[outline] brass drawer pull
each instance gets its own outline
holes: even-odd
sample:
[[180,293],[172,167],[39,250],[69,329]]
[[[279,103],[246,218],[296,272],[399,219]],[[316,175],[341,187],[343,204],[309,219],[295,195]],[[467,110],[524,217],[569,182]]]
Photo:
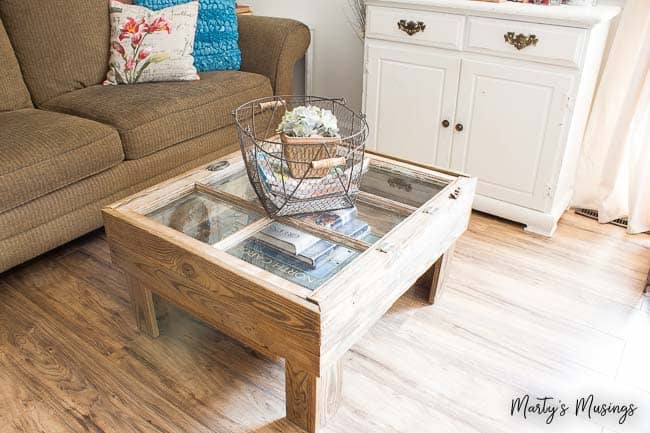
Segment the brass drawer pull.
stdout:
[[536,45],[539,40],[536,35],[532,34],[527,36],[522,33],[516,34],[516,36],[514,32],[507,32],[504,36],[505,42],[513,46],[518,50],[521,50],[531,45]]
[[398,22],[398,28],[402,31],[406,33],[410,36],[412,36],[417,33],[422,32],[426,29],[426,25],[421,21],[408,21],[403,19]]

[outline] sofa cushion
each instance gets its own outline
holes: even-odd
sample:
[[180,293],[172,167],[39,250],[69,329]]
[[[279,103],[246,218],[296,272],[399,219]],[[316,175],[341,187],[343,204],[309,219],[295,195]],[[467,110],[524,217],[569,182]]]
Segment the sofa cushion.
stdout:
[[101,208],[122,198],[219,158],[238,149],[236,129],[232,126],[167,149],[142,159],[124,162],[113,168],[20,206],[8,212],[0,213],[0,272],[95,229],[102,226]]
[[31,97],[23,80],[22,74],[10,42],[7,35],[2,21],[0,21],[0,112],[32,107]]
[[110,29],[108,1],[104,0],[58,0],[54,1],[32,0],[1,0],[0,5],[0,14],[21,66],[24,78],[33,100],[37,106],[49,99],[64,93],[100,83],[106,76],[109,52],[108,47]]
[[111,127],[92,121],[63,114],[34,109],[25,109],[0,113],[0,190],[0,213],[7,210],[119,164],[123,159],[122,147],[117,132]]
[[146,83],[127,86],[95,86],[62,95],[44,104],[44,108],[95,120],[115,127],[119,132],[127,159],[138,159],[173,145],[219,129],[234,123],[232,111],[243,103],[253,99],[273,95],[269,79],[260,75],[236,71],[214,71],[200,74],[202,80],[193,82]]

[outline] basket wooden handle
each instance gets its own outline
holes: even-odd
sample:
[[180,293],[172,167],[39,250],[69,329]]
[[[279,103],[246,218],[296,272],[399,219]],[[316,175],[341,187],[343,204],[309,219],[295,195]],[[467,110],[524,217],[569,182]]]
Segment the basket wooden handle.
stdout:
[[331,168],[340,166],[344,166],[346,163],[346,158],[342,157],[338,157],[336,158],[332,158],[314,161],[311,162],[311,167],[314,169],[320,169]]
[[286,101],[284,100],[277,100],[273,101],[263,102],[259,104],[260,111],[264,111],[278,107],[285,107],[286,109]]

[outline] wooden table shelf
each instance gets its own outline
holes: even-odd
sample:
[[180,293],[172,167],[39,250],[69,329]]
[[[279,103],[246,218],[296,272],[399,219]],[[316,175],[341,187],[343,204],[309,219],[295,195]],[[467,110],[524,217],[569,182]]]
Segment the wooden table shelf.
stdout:
[[[158,296],[190,313],[262,354],[286,360],[287,417],[305,430],[314,432],[335,413],[340,397],[343,355],[417,280],[431,287],[426,299],[433,304],[441,294],[454,243],[467,228],[477,180],[462,175],[369,153],[369,168],[363,180],[357,204],[358,217],[369,224],[371,232],[360,240],[293,217],[272,220],[266,216],[249,183],[240,154],[226,156],[223,170],[214,172],[202,167],[158,185],[105,208],[103,213],[113,260],[127,275],[133,307],[140,330],[153,338],[159,335],[154,299]],[[255,256],[263,252],[252,247],[266,248],[255,236],[270,224],[283,224],[334,244],[338,264],[314,278],[288,259],[279,266]]]

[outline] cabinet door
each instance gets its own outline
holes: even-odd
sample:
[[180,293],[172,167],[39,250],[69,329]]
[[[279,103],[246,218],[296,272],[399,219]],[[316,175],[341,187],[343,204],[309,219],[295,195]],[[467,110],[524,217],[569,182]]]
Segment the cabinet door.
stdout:
[[366,59],[367,65],[365,109],[370,126],[369,147],[383,153],[414,161],[442,166],[449,167],[452,135],[453,127],[442,127],[442,121],[446,120],[452,125],[460,70],[460,56],[454,53],[442,54],[435,49],[374,41],[368,41],[366,48]]
[[549,210],[556,159],[561,156],[564,127],[570,113],[567,106],[574,79],[573,73],[555,72],[524,66],[516,66],[463,59],[456,120],[464,129],[455,132],[452,155],[452,168],[462,171],[479,178],[478,193],[492,198],[543,211]]

